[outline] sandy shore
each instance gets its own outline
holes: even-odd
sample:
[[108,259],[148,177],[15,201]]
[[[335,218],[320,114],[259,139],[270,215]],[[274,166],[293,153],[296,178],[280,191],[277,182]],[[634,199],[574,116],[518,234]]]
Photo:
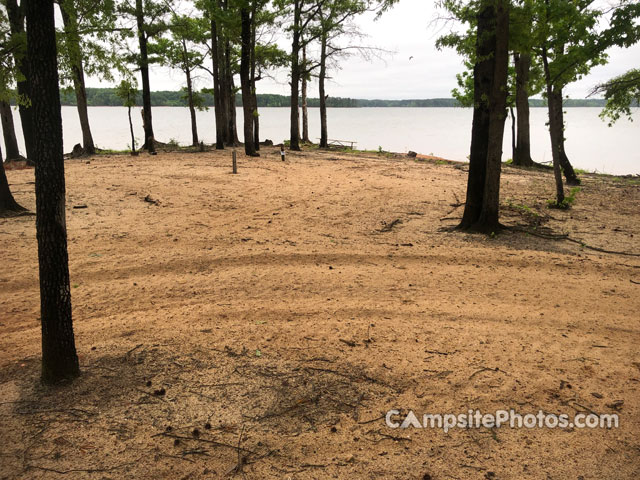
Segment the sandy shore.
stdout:
[[[628,479],[640,477],[640,352],[640,257],[600,253],[569,242],[508,231],[493,238],[450,231],[462,213],[467,167],[388,156],[323,153],[289,154],[285,164],[271,148],[258,160],[239,157],[239,175],[230,175],[230,153],[106,156],[67,162],[68,229],[75,330],[83,375],[70,386],[49,389],[39,385],[39,300],[34,216],[0,220],[0,240],[3,246],[0,291],[0,478],[80,478],[228,478],[229,474],[247,478]],[[506,168],[503,178],[503,219],[506,224],[569,235],[595,247],[640,253],[640,186],[637,180],[587,176],[574,208],[564,212],[545,208],[554,188],[550,174]],[[422,413],[464,413],[473,408],[486,413],[513,408],[522,413],[619,413],[619,429],[452,429],[389,429],[382,416],[394,408]],[[18,202],[34,210],[33,169],[6,172]]]

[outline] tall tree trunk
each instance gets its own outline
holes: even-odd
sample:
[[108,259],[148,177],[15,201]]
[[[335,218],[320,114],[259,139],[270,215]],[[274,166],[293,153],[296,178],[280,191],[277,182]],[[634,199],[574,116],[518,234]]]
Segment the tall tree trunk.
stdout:
[[227,93],[226,96],[228,104],[228,145],[235,147],[239,145],[239,141],[237,131],[236,99],[234,77],[231,63],[232,53],[230,40],[225,34],[225,68]]
[[237,125],[236,93],[236,89],[234,79],[232,75],[229,79],[230,90],[229,95],[229,102],[230,116],[229,114],[230,145],[236,147],[240,144],[238,136]]
[[186,77],[188,106],[190,113],[192,136],[192,146],[198,146],[199,144],[197,125],[196,112],[193,99],[193,88],[191,74],[191,66],[189,62],[188,51],[186,40],[182,40],[183,67]]
[[155,152],[155,139],[152,125],[151,98],[149,74],[148,47],[148,42],[144,17],[143,0],[136,0],[136,16],[140,54],[139,64],[142,81],[143,113],[144,133],[145,136],[143,148],[151,152]]
[[[220,78],[220,100],[223,120],[222,129],[224,145],[228,146],[233,144],[230,128],[230,118],[231,114],[230,105],[230,88],[227,55],[228,52],[226,48],[227,41],[225,35],[224,26],[219,23],[218,28],[219,66]],[[226,2],[220,4],[222,9],[226,8]]]
[[[216,150],[224,149],[225,141],[225,126],[227,122],[224,113],[220,67],[221,59],[219,36],[219,29],[214,16],[214,10],[211,13],[211,29],[212,51],[212,66],[214,90],[214,100],[216,131]],[[220,6],[220,2],[218,2],[218,7]]]
[[294,14],[293,33],[291,59],[291,86],[290,136],[290,149],[294,151],[300,151],[300,144],[299,139],[300,135],[299,116],[299,87],[301,74],[299,60],[300,42],[301,34],[302,0],[294,0]]
[[564,173],[566,181],[568,185],[580,185],[581,181],[577,176],[566,154],[565,149],[564,122],[563,96],[561,89],[555,99],[557,111],[559,119],[556,126],[561,129],[559,134],[557,137],[558,143],[558,149],[560,153],[559,160],[560,165]]
[[511,130],[512,162],[516,155],[516,134],[517,136],[516,129],[516,117],[515,115],[513,106],[509,106],[509,110],[511,118]]
[[552,150],[552,157],[554,174],[556,189],[556,203],[560,206],[563,202],[565,197],[560,164],[560,141],[558,136],[562,134],[562,126],[557,124],[563,120],[557,109],[562,110],[562,94],[554,89],[551,81],[551,77],[546,46],[544,46],[542,52],[542,56],[547,92],[549,120],[549,128]]
[[518,166],[531,167],[534,163],[531,157],[530,146],[530,120],[529,97],[529,82],[531,62],[531,54],[515,53],[516,89],[517,130],[516,148],[513,160],[513,164]]
[[489,110],[490,120],[487,153],[487,164],[482,209],[480,216],[473,229],[487,233],[497,232],[500,228],[499,217],[500,183],[502,155],[505,122],[507,115],[507,104],[509,49],[509,0],[496,0],[495,5],[495,50],[494,54],[495,62],[493,78],[489,100]]
[[485,1],[481,6],[477,15],[476,58],[478,59],[474,67],[474,106],[466,200],[463,217],[458,228],[463,229],[470,229],[478,220],[482,210],[486,173],[490,119],[489,108],[489,101],[495,66],[495,59],[493,54],[496,48],[495,12],[490,3]]
[[[20,102],[18,106],[25,145],[26,154],[28,159],[34,162],[33,147],[34,143],[33,114],[33,108]],[[18,94],[23,98],[29,100],[31,99],[29,62],[27,60],[26,51],[18,51],[16,50],[14,54],[14,62],[21,75],[16,84]],[[6,6],[9,19],[12,39],[23,36],[25,32],[25,11],[24,7],[26,0],[23,0],[19,7],[16,0],[6,0]]]
[[50,0],[28,0],[27,5],[27,26],[28,57],[30,65],[34,128],[38,133],[34,143],[36,195],[36,228],[38,248],[42,331],[42,381],[48,384],[79,376],[79,364],[74,341],[69,277],[65,209],[65,188],[62,125],[58,78],[54,5]]
[[[0,101],[0,115],[3,133],[3,136],[6,149],[6,161],[23,159],[20,155],[14,126],[12,109],[9,103],[5,101]],[[2,161],[2,157],[0,154],[0,162]]]
[[244,131],[244,143],[246,156],[258,156],[255,147],[254,137],[253,106],[253,96],[251,90],[251,77],[250,73],[251,69],[251,42],[252,20],[249,8],[241,8],[241,58],[240,71],[242,98],[244,118],[243,117]]
[[59,2],[65,30],[66,40],[69,45],[68,50],[72,71],[72,77],[77,103],[77,107],[83,140],[83,147],[84,153],[90,155],[95,154],[95,147],[90,127],[88,115],[88,107],[85,83],[82,53],[80,36],[78,32],[78,27],[75,9],[72,0],[68,0]]
[[1,160],[2,158],[2,151],[0,147],[0,217],[7,216],[14,212],[21,212],[27,210],[16,202],[10,190],[4,167]]
[[187,82],[187,86],[188,104],[190,112],[191,125],[192,135],[192,146],[199,146],[199,140],[197,128],[197,123],[196,110],[194,105],[193,94],[193,89],[191,75],[191,73],[188,69],[186,72]]
[[308,106],[307,91],[307,87],[308,83],[307,78],[308,73],[307,69],[307,65],[306,46],[304,46],[302,50],[302,62],[303,66],[302,85],[301,89],[302,101],[302,143],[311,143],[309,136]]
[[131,155],[137,155],[135,141],[134,131],[131,113],[131,107],[129,104],[128,109],[128,117],[130,129],[131,141]]
[[257,13],[257,1],[254,0],[252,5],[251,48],[251,70],[250,74],[251,88],[251,92],[253,112],[254,146],[256,151],[260,151],[259,128],[259,118],[256,83],[257,82],[256,73],[256,35],[257,23],[256,19]]
[[328,138],[327,115],[327,97],[325,91],[326,72],[327,50],[327,32],[323,31],[321,38],[320,68],[318,81],[319,83],[320,120],[321,125],[320,144],[320,148],[328,148]]

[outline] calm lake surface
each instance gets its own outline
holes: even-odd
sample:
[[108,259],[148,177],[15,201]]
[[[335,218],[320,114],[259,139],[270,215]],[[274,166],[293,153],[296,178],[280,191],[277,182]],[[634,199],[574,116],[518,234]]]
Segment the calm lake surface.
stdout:
[[[328,110],[329,138],[356,141],[359,149],[375,150],[381,147],[386,151],[404,152],[411,150],[424,154],[431,154],[454,160],[465,161],[469,152],[472,109],[453,108],[336,108]],[[566,150],[574,166],[586,170],[617,174],[640,174],[640,109],[634,109],[635,123],[623,119],[610,128],[598,116],[600,108],[566,108]],[[130,138],[126,107],[89,107],[89,113],[94,140],[100,148],[126,149],[130,142]],[[164,142],[174,139],[181,144],[189,144],[192,139],[188,109],[180,107],[153,107],[154,131],[158,140]],[[551,160],[549,134],[546,126],[547,112],[545,108],[531,108],[532,155],[535,161],[546,162]],[[261,137],[279,143],[288,138],[289,124],[289,110],[285,108],[261,108]],[[74,144],[82,142],[76,107],[62,107],[65,152],[71,151]],[[200,139],[207,143],[215,142],[215,122],[213,109],[198,113],[198,127]],[[319,110],[312,107],[309,111],[310,134],[314,142],[319,135]],[[143,135],[140,108],[131,113],[138,143]],[[508,120],[504,148],[504,160],[511,157],[510,118]],[[242,141],[242,109],[237,109],[239,135]],[[20,123],[14,111],[17,132],[21,142]]]

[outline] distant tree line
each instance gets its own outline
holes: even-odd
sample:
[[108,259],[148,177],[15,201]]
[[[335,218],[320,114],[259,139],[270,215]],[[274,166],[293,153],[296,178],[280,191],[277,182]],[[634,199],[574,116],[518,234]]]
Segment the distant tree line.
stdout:
[[[377,99],[358,99],[339,97],[328,97],[325,104],[330,108],[380,108],[391,107],[414,108],[447,108],[463,106],[459,100],[451,98],[391,100]],[[117,88],[86,88],[87,106],[122,106],[123,102],[117,93]],[[151,106],[166,106],[185,107],[189,105],[184,91],[151,91]],[[257,94],[257,107],[290,107],[290,96],[273,94]],[[601,108],[606,105],[606,99],[565,99],[563,103],[564,107],[596,107]],[[63,88],[61,92],[61,104],[65,106],[77,106],[77,101],[75,92]],[[210,92],[205,91],[200,94],[203,107],[213,108],[215,104],[213,96]],[[529,106],[542,108],[547,107],[547,100],[530,98]],[[319,98],[306,98],[307,106],[313,108],[317,108],[321,105]],[[142,107],[142,92],[137,90],[135,104]],[[235,103],[237,107],[242,107],[242,94],[236,94]],[[638,106],[637,100],[631,106]]]

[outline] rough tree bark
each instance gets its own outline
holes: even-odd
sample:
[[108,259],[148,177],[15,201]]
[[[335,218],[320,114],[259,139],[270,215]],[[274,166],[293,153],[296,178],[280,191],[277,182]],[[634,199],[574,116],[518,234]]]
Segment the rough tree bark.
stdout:
[[[33,110],[30,105],[26,105],[21,102],[18,106],[25,145],[27,158],[33,161],[33,154],[34,134],[32,116],[33,118]],[[11,32],[12,37],[25,35],[25,0],[19,6],[16,0],[6,0],[6,8],[9,19]],[[29,81],[30,75],[26,52],[15,51],[14,56],[14,62],[21,75],[16,84],[18,94],[29,102],[31,98]]]
[[561,144],[558,136],[562,134],[563,127],[558,125],[562,120],[562,94],[558,92],[553,88],[548,59],[548,54],[546,46],[543,46],[542,53],[542,57],[547,91],[549,119],[549,127],[552,149],[552,157],[554,174],[556,189],[556,204],[561,205],[564,201],[564,190],[560,162],[561,153],[560,146]]
[[301,76],[299,58],[302,21],[302,8],[303,0],[294,0],[294,19],[292,37],[291,66],[291,80],[290,135],[290,149],[294,151],[300,151],[300,133],[299,96],[300,78]]
[[513,164],[518,166],[531,167],[534,163],[531,157],[530,142],[530,120],[529,97],[529,82],[531,63],[531,56],[527,54],[516,53],[514,56],[515,60],[516,82],[516,99],[517,121],[517,135],[515,153],[513,159]]
[[[224,116],[224,111],[222,99],[222,91],[220,67],[220,62],[221,56],[219,41],[219,29],[214,16],[213,10],[211,13],[211,29],[212,51],[212,67],[214,91],[214,102],[216,130],[216,150],[224,149],[225,141],[224,131],[225,131],[226,118]],[[220,7],[220,1],[217,6]]]
[[[13,119],[13,115],[10,104],[5,101],[0,101],[0,116],[3,134],[6,150],[6,161],[15,160],[21,160],[22,158],[19,151]],[[0,162],[2,161],[2,157],[0,154]]]
[[495,46],[494,55],[495,61],[493,78],[489,100],[489,111],[490,121],[488,133],[488,140],[485,183],[483,195],[482,210],[479,218],[472,228],[488,234],[500,230],[499,215],[500,183],[505,122],[507,114],[507,94],[509,50],[509,0],[495,0]]
[[236,147],[240,144],[238,136],[237,123],[236,96],[236,91],[235,82],[233,76],[229,76],[228,83],[230,87],[229,98],[229,109],[230,113],[229,118],[229,124],[230,146]]
[[490,96],[495,64],[494,52],[496,47],[495,12],[492,6],[485,1],[478,10],[477,19],[476,56],[478,60],[474,67],[474,106],[467,191],[465,207],[462,220],[457,228],[464,229],[469,229],[478,221],[482,209],[487,163],[487,158],[490,118],[488,100]]
[[564,124],[563,93],[560,89],[555,96],[553,101],[555,102],[555,109],[559,119],[555,126],[560,130],[556,136],[558,143],[558,149],[560,153],[559,162],[568,185],[580,185],[581,182],[574,170],[571,163],[568,158],[565,149]]
[[148,46],[148,41],[145,23],[143,5],[143,0],[136,0],[136,18],[140,55],[139,64],[142,82],[143,113],[144,141],[143,148],[151,152],[155,152],[155,140],[152,123],[150,82],[149,75]]
[[47,384],[79,376],[79,365],[75,347],[72,319],[65,212],[65,187],[61,113],[58,78],[54,5],[50,0],[29,0],[27,4],[27,36],[34,128],[38,133],[34,142],[36,194],[36,228],[38,248],[42,331],[42,380]]
[[[320,41],[321,47],[320,57],[319,84],[320,119],[321,126],[320,143],[320,148],[328,148],[328,138],[327,115],[327,102],[326,104],[327,97],[325,91],[326,72],[327,70],[326,64],[327,58],[327,46],[328,40],[326,31],[323,31]],[[322,16],[321,11],[319,16]]]
[[78,26],[75,13],[69,9],[74,8],[73,4],[60,1],[59,4],[62,16],[65,31],[66,39],[71,45],[69,51],[71,56],[70,60],[72,71],[72,78],[77,103],[77,107],[83,140],[83,149],[85,154],[93,155],[96,151],[90,127],[88,112],[88,106],[85,82],[83,61],[81,51],[81,41],[78,32]]
[[260,151],[260,127],[256,84],[258,80],[256,73],[256,55],[257,21],[257,1],[254,0],[252,7],[251,51],[251,70],[250,74],[251,82],[251,93],[253,105],[253,109],[254,143],[256,151]]
[[240,143],[238,138],[237,125],[235,84],[233,75],[233,71],[231,63],[232,53],[230,39],[225,36],[225,44],[224,48],[225,52],[225,74],[226,76],[225,83],[227,90],[226,94],[228,113],[228,134],[228,146],[237,147]]
[[304,46],[302,50],[302,57],[303,73],[301,82],[302,110],[302,142],[307,144],[311,142],[309,136],[308,104],[308,97],[307,93],[308,87],[307,75],[308,75],[307,67],[307,63],[306,46]]
[[251,57],[252,17],[250,8],[243,7],[240,11],[241,21],[241,58],[240,71],[242,98],[244,118],[243,117],[244,133],[244,140],[245,154],[249,156],[259,156],[255,149],[254,134],[254,123],[253,118],[254,114],[253,103],[253,96],[251,90]]
[[26,209],[19,205],[15,200],[10,190],[4,167],[1,160],[2,152],[0,147],[0,217],[10,216],[13,213],[25,211]]

